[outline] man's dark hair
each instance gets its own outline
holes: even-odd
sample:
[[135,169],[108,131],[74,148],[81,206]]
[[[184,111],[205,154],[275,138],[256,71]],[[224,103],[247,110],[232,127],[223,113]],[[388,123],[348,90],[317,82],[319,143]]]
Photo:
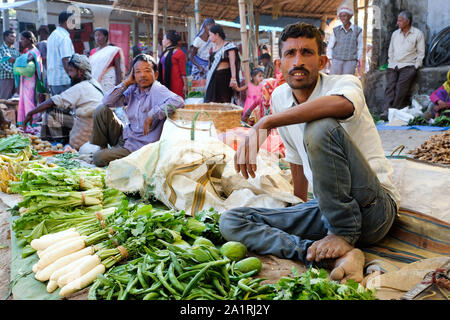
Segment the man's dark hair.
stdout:
[[69,17],[73,15],[73,12],[63,11],[59,14],[58,19],[58,21],[60,25],[66,22],[69,18]]
[[310,39],[315,39],[318,47],[318,54],[321,55],[323,51],[323,44],[322,37],[320,33],[318,28],[310,24],[299,22],[300,23],[291,24],[287,25],[283,30],[279,38],[279,54],[281,58],[282,47],[282,43],[286,41],[289,38],[295,38],[304,37]]
[[214,34],[218,34],[224,41],[226,37],[226,36],[222,27],[223,26],[217,25],[219,24],[214,24],[214,25],[210,27],[209,31]]
[[260,59],[266,59],[271,60],[271,55],[268,53],[263,53],[262,55],[261,53]]
[[100,28],[96,28],[94,31],[94,35],[96,31],[97,33],[97,31],[103,33],[104,37],[105,36],[107,43],[109,38],[109,33],[107,29],[99,27]]
[[3,32],[3,39],[4,39],[11,34],[15,34],[15,31],[13,30],[7,30]]
[[42,25],[38,28],[37,32],[38,34],[42,34],[49,35],[50,33],[49,29],[47,25]]
[[131,68],[133,68],[135,64],[139,61],[144,61],[153,64],[153,68],[154,72],[156,72],[158,71],[158,67],[156,62],[154,58],[150,55],[148,54],[142,53],[138,55],[133,59],[133,60]]

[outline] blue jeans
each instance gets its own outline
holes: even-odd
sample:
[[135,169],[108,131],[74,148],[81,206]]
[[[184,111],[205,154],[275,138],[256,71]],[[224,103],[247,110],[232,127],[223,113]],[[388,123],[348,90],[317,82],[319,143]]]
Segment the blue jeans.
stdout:
[[246,245],[249,250],[259,254],[272,254],[281,258],[298,259],[308,265],[312,264],[306,258],[307,250],[314,241],[324,238],[329,233],[341,236],[352,245],[361,247],[370,245],[380,240],[387,234],[393,223],[397,212],[396,204],[382,186],[365,158],[339,123],[335,119],[327,118],[311,122],[306,125],[303,141],[308,154],[313,177],[315,199],[291,207],[270,209],[244,207],[232,209],[221,214],[219,227],[223,237],[228,241],[239,241]]

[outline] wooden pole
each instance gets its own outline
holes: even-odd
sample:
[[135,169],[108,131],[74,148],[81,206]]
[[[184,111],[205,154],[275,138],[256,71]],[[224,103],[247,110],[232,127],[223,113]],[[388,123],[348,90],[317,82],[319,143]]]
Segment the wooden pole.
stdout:
[[255,14],[255,33],[256,51],[256,58],[258,58],[259,39],[259,29],[260,19],[260,15],[259,11],[256,11]]
[[368,16],[368,8],[369,0],[365,0],[364,5],[364,17],[363,36],[363,49],[362,68],[362,73],[364,74],[366,70],[367,49],[367,36]]
[[167,10],[168,0],[164,0],[163,15],[163,34],[166,34],[167,30]]
[[354,0],[354,24],[357,25],[358,25],[358,1],[360,0]]
[[158,60],[158,35],[159,31],[158,22],[158,0],[154,0],[153,15],[153,56],[155,60]]
[[249,42],[251,46],[251,48],[250,57],[254,68],[258,63],[257,50],[257,46],[255,34],[255,23],[253,11],[253,0],[247,0],[247,11],[250,38]]
[[245,0],[238,0],[239,9],[240,25],[241,25],[240,30],[241,34],[242,52],[242,65],[244,73],[246,83],[248,84],[250,81],[249,58],[249,46],[246,27],[246,5]]
[[201,26],[200,19],[200,0],[195,0],[194,4],[195,8],[194,7],[195,19],[196,29],[197,33],[199,31]]

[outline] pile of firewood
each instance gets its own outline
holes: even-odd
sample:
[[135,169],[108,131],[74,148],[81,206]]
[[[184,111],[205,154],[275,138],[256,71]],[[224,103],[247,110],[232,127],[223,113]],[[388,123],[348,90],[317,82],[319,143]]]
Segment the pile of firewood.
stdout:
[[412,154],[414,159],[435,163],[441,164],[450,165],[450,130],[447,131],[441,134],[433,135],[419,147],[414,150],[409,151],[408,153]]

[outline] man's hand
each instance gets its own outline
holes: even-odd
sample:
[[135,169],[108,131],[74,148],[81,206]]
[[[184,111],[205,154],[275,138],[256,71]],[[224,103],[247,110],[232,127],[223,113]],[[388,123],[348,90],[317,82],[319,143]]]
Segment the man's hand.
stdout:
[[152,124],[152,118],[148,116],[145,120],[144,122],[143,135],[148,135],[150,133],[150,129]]
[[134,76],[134,71],[133,68],[130,72],[130,73],[124,81],[125,82],[123,82],[126,87],[128,87],[134,84],[136,84],[136,82]]
[[260,146],[266,139],[268,135],[268,131],[265,127],[266,123],[266,118],[263,118],[255,124],[241,143],[238,148],[234,158],[234,164],[236,172],[239,173],[240,172],[246,180],[250,176],[255,179],[255,172],[257,169],[256,160],[257,156]]
[[33,112],[31,111],[29,112],[28,112],[24,120],[22,125],[23,131],[25,131],[28,123],[32,121]]

